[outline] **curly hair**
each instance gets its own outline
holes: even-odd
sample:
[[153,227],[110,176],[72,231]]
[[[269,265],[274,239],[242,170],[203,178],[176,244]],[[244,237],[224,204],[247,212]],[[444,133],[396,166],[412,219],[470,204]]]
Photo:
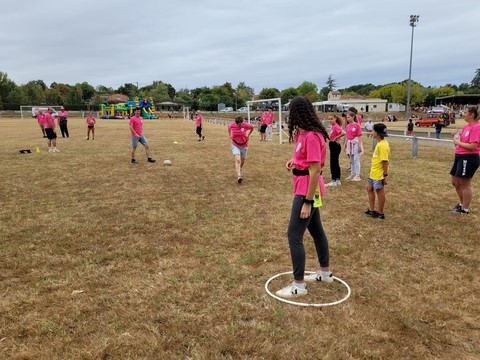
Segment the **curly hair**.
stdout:
[[289,134],[289,143],[293,142],[295,137],[300,129],[310,131],[320,132],[326,140],[329,139],[328,133],[318,117],[311,102],[306,98],[301,96],[297,96],[290,101],[289,108],[288,124]]

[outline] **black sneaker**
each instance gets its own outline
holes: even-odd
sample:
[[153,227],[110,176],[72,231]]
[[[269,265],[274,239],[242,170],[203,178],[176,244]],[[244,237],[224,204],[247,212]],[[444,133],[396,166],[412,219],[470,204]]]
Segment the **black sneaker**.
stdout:
[[205,138],[205,136],[202,136],[202,140],[206,139]]
[[471,212],[467,211],[461,207],[453,210],[451,210],[451,213],[459,215],[465,214],[469,214]]
[[385,219],[385,215],[382,213],[376,212],[376,210],[372,216],[373,218],[384,219]]
[[242,177],[238,177],[237,180],[238,184],[241,184],[243,180],[243,178]]
[[463,206],[458,203],[451,209],[451,211],[462,210]]
[[131,159],[131,164],[138,164],[138,161],[134,160],[136,159]]
[[150,163],[154,163],[157,161],[154,159],[150,158],[149,157],[147,161]]
[[374,210],[367,209],[364,213],[367,215],[371,216],[375,216],[373,215],[377,214],[379,213]]

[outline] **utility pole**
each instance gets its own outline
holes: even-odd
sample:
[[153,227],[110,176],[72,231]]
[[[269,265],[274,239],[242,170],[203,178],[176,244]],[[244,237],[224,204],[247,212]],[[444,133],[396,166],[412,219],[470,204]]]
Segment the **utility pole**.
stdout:
[[406,118],[407,122],[410,117],[410,108],[411,86],[411,79],[412,61],[413,47],[414,29],[419,19],[419,15],[410,15],[410,25],[412,29],[411,40],[410,62],[409,71],[409,77],[407,87],[407,97],[406,114]]

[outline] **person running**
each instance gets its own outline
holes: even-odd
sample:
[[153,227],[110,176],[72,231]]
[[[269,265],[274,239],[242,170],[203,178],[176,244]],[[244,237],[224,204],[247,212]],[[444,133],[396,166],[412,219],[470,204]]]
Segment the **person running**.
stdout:
[[47,138],[47,136],[45,130],[45,115],[41,109],[38,109],[38,111],[36,115],[37,121],[41,129],[43,136],[43,138]]
[[202,136],[202,129],[203,121],[203,117],[200,111],[197,111],[195,121],[196,129],[196,133],[199,137],[198,141],[200,141],[204,140],[205,136]]
[[145,149],[147,157],[147,161],[150,163],[154,163],[157,161],[151,157],[148,142],[146,138],[143,134],[143,118],[139,115],[141,115],[141,110],[138,106],[137,108],[135,108],[134,116],[131,117],[129,123],[132,139],[131,162],[131,164],[137,164],[138,162],[135,158],[135,154],[138,143],[141,143]]
[[[366,189],[368,194],[369,206],[365,213],[366,214],[375,218],[385,219],[384,213],[385,195],[384,187],[387,183],[388,172],[390,156],[390,149],[389,144],[385,139],[388,135],[386,125],[382,123],[379,123],[374,125],[372,133],[373,138],[377,141],[372,157],[371,168],[367,186]],[[375,192],[378,199],[378,211],[375,211]]]
[[459,203],[452,209],[452,213],[457,214],[470,214],[470,205],[473,193],[472,182],[473,177],[480,164],[480,131],[479,112],[477,107],[468,107],[465,112],[464,119],[467,124],[463,128],[459,135],[457,129],[453,132],[455,148],[455,156],[454,163],[450,172],[452,185],[454,186],[459,198]]
[[91,111],[89,114],[89,115],[86,120],[87,128],[87,133],[86,140],[89,140],[90,134],[91,132],[92,134],[92,140],[94,140],[95,134],[95,128],[96,120]]
[[235,167],[237,178],[238,184],[241,184],[243,180],[243,174],[242,170],[244,165],[246,156],[248,151],[248,145],[249,138],[253,131],[254,127],[250,124],[243,121],[243,117],[239,116],[228,126],[228,134],[231,141],[231,147],[233,155],[235,159]]
[[[294,151],[293,158],[286,163],[286,169],[293,172],[293,189],[294,195],[288,231],[288,239],[292,264],[294,282],[276,292],[276,295],[285,298],[294,298],[309,294],[305,282],[319,282],[330,283],[334,280],[330,269],[328,240],[322,225],[319,209],[322,203],[323,185],[322,170],[326,156],[326,147],[325,140],[329,138],[327,132],[318,118],[311,102],[305,97],[297,96],[290,101],[289,108],[289,141],[294,143]],[[303,241],[304,234],[307,229],[313,238],[320,269],[317,273],[305,275],[305,268],[306,256]]]
[[52,117],[53,109],[49,107],[46,114],[44,115],[45,127],[45,132],[47,136],[48,142],[48,152],[61,152],[57,149],[56,144],[57,135],[56,132],[56,124],[54,118]]
[[68,113],[63,106],[62,106],[59,113],[58,114],[58,122],[61,132],[63,138],[67,137],[68,139],[69,135],[67,123]]
[[364,154],[362,139],[362,132],[360,124],[357,123],[356,115],[353,111],[348,111],[346,115],[347,124],[346,129],[346,151],[349,156],[351,173],[346,179],[352,181],[361,181],[360,174],[361,169],[360,162],[360,155]]
[[329,146],[330,154],[330,168],[332,179],[326,186],[337,186],[341,185],[341,171],[339,163],[339,157],[341,150],[340,139],[345,136],[345,132],[342,128],[343,121],[341,117],[335,114],[330,114],[327,118],[331,125]]

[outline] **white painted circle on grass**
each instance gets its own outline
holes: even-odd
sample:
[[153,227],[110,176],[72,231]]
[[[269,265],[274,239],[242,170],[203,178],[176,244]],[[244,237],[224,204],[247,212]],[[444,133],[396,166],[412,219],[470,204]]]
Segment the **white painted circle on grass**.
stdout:
[[[324,307],[337,305],[345,301],[349,298],[351,294],[351,290],[348,284],[340,278],[333,276],[334,280],[339,282],[347,289],[347,293],[345,297],[337,301],[329,303],[306,303],[298,302],[279,297],[270,291],[268,287],[271,281],[281,276],[291,274],[294,272],[290,271],[289,272],[285,272],[277,274],[268,279],[265,285],[265,292],[273,298],[282,302],[287,303],[293,305],[308,307]],[[305,274],[311,274],[316,273],[311,271],[305,271]]]

